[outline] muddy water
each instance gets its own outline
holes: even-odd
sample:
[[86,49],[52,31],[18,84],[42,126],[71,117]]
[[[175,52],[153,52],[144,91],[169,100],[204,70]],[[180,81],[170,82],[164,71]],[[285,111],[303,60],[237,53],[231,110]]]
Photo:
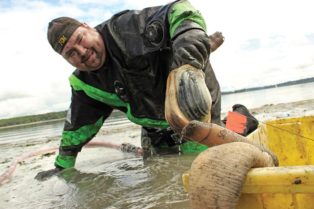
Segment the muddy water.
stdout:
[[183,156],[185,157],[168,157],[154,158],[145,162],[140,158],[131,158],[118,160],[114,162],[102,164],[103,169],[102,172],[92,173],[87,173],[72,169],[67,171],[62,174],[66,183],[55,189],[56,194],[66,192],[66,195],[63,195],[63,199],[61,207],[70,208],[91,208],[95,209],[106,208],[158,208],[162,209],[167,208],[189,208],[188,199],[187,195],[183,190],[181,179],[181,174],[189,168],[192,157]]
[[[13,175],[10,182],[0,186],[0,208],[10,209],[11,208],[22,208],[27,209],[40,208],[45,209],[49,208],[90,209],[130,209],[159,208],[179,209],[189,208],[188,196],[183,189],[181,177],[182,173],[189,169],[192,161],[196,155],[155,156],[143,161],[142,157],[124,153],[117,150],[105,148],[85,148],[79,155],[75,169],[68,169],[64,171],[57,177],[53,177],[43,182],[36,181],[34,177],[38,172],[52,168],[54,160],[56,155],[38,156],[26,160],[18,166]],[[15,157],[40,148],[57,146],[59,142],[58,136],[54,138],[40,139],[32,139],[21,142],[7,143],[0,143],[0,175],[8,167]],[[125,142],[130,142],[138,146],[140,143],[140,128],[137,126],[126,124],[117,129],[113,129],[108,134],[106,130],[93,140],[103,140],[118,144]]]

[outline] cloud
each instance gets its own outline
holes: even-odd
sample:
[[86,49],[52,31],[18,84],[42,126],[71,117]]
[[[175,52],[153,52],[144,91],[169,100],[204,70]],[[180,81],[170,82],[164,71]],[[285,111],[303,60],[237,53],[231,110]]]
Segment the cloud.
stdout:
[[30,96],[31,95],[26,94],[16,90],[10,90],[12,91],[8,90],[10,91],[1,92],[0,95],[0,102],[5,102],[9,100],[21,98],[26,98]]

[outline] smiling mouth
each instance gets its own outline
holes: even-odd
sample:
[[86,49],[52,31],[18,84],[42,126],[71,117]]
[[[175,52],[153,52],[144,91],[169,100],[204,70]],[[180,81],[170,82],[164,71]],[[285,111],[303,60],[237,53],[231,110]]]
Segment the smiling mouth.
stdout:
[[88,49],[87,51],[86,49],[86,53],[81,57],[81,63],[85,63],[87,60],[88,62],[88,60],[91,56],[93,52],[91,51],[93,50]]

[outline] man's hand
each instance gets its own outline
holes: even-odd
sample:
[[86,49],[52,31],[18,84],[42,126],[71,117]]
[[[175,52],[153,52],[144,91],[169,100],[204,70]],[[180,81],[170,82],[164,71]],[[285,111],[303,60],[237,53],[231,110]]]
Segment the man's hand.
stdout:
[[210,47],[210,40],[204,31],[196,29],[192,29],[181,34],[174,39],[172,49],[173,47],[173,63],[172,67],[175,68],[179,67],[185,64],[189,64],[199,69],[203,69],[209,57],[211,45]]
[[40,181],[44,181],[52,177],[53,176],[58,175],[63,169],[59,167],[56,167],[56,168],[45,171],[39,172],[35,177],[35,179]]

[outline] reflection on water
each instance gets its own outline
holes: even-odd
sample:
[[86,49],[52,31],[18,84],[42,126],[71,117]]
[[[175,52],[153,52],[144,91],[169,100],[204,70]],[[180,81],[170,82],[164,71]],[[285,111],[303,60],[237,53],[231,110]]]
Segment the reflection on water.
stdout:
[[0,141],[2,142],[7,141],[11,141],[9,142],[20,140],[33,139],[45,137],[52,136],[60,135],[63,128],[63,121],[59,121],[57,122],[49,122],[42,124],[37,124],[25,126],[20,126],[12,128],[4,129],[0,129]]
[[195,156],[186,156],[176,157],[153,158],[144,163],[141,158],[125,159],[103,165],[103,172],[95,174],[82,173],[74,169],[66,171],[61,175],[71,186],[71,191],[65,203],[66,208],[91,208],[96,209],[113,207],[118,208],[158,208],[162,209],[167,208],[189,208],[187,195],[183,190],[181,179],[181,174],[189,168],[192,160]]
[[[141,158],[126,158],[113,162],[103,163],[101,172],[84,172],[74,169],[69,169],[62,172],[59,177],[54,179],[53,188],[54,194],[47,199],[43,194],[37,193],[37,198],[41,199],[40,204],[41,208],[48,208],[87,209],[144,209],[148,208],[161,209],[186,209],[190,208],[187,194],[183,189],[182,181],[181,177],[182,173],[188,170],[195,155],[189,155],[179,156],[168,156],[151,158],[144,162]],[[53,205],[54,202],[59,203]],[[94,168],[90,167],[91,171]]]

